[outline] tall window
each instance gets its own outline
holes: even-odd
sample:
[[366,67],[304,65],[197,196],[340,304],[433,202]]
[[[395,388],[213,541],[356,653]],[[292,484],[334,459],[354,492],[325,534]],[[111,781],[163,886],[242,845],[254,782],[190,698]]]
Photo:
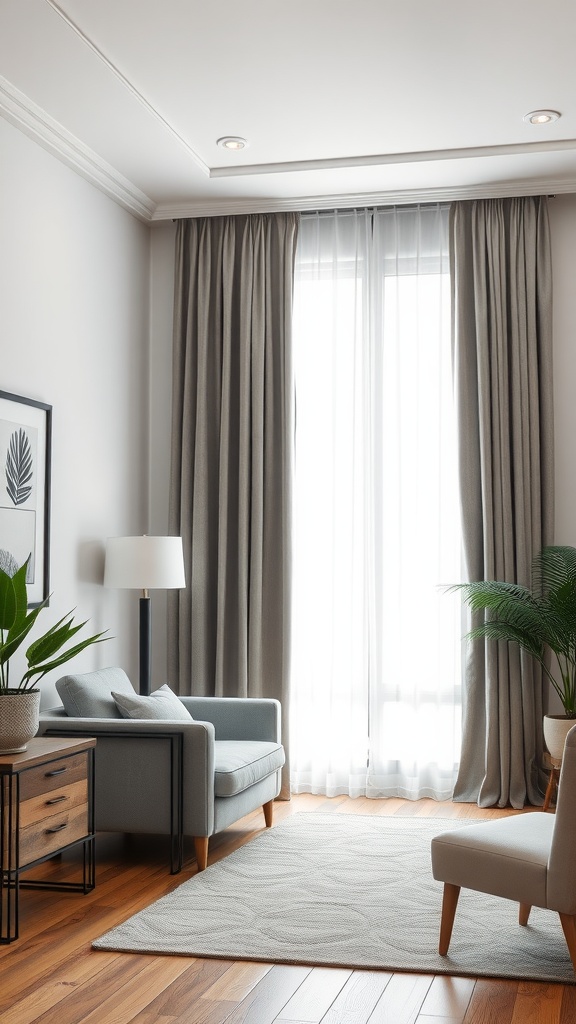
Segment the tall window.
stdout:
[[460,602],[440,591],[440,585],[460,580],[460,537],[450,349],[450,292],[447,246],[447,207],[431,206],[302,215],[296,263],[294,325],[296,424],[291,750],[293,791],[333,794],[447,798],[451,795],[460,744]]

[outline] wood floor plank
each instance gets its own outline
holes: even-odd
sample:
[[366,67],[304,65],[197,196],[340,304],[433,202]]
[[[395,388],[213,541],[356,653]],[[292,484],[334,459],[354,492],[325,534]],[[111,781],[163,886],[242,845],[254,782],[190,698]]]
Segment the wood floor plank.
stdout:
[[226,1019],[226,1024],[272,1024],[278,1015],[296,992],[310,973],[311,969],[306,967],[295,967],[276,964],[273,968]]
[[272,963],[261,963],[240,961],[231,965],[203,994],[202,998],[214,1002],[225,1000],[241,1002],[248,994],[272,968]]
[[106,965],[102,962],[97,970],[94,959],[87,956],[77,957],[53,973],[47,981],[40,985],[31,987],[22,998],[14,1000],[2,1010],[1,1019],[3,1024],[29,1024],[56,1007],[65,999],[75,994],[82,984],[93,982],[105,970],[107,979],[114,976],[113,963],[119,959],[120,954],[108,955]]
[[365,1024],[369,1018],[393,975],[387,972],[354,971],[323,1019],[321,1024]]
[[[129,1024],[142,1009],[149,1007],[156,997],[181,975],[189,966],[185,958],[167,957],[143,957],[140,972],[124,984],[114,990],[106,986],[107,998],[101,998],[99,1004],[88,1012],[82,1007],[82,1015],[79,1019],[84,1024]],[[83,994],[82,989],[74,995],[77,1010]]]
[[370,1024],[415,1024],[433,980],[433,975],[406,974],[396,973],[386,987],[369,1019]]
[[475,985],[474,979],[439,975],[434,978],[422,1007],[421,1016],[444,1017],[453,1019],[460,1024],[464,1019]]
[[416,1020],[416,1024],[461,1024],[461,1018],[447,1017],[446,1016],[426,1015],[420,1014]]
[[562,986],[554,984],[543,984],[527,982],[520,982],[518,988],[511,1024],[560,1024],[562,1004]]
[[574,1024],[576,1021],[576,985],[563,987],[561,1014],[560,1015],[560,1024]]
[[181,958],[169,958],[190,964],[170,985],[162,989],[147,1005],[145,1009],[160,1017],[165,1016],[174,1019],[186,1014],[190,1015],[201,998],[221,976],[225,976],[231,965],[231,961],[210,960],[206,959],[198,960],[193,960]]
[[484,979],[477,979],[464,1020],[464,1024],[511,1024],[519,985],[518,981]]
[[275,1019],[280,1024],[319,1024],[323,1019],[348,980],[351,976],[352,971],[335,968],[314,968]]

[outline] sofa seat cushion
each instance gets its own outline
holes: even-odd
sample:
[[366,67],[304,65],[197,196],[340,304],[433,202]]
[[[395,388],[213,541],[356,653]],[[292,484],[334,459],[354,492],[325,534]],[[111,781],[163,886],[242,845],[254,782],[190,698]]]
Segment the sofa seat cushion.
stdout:
[[241,793],[281,768],[286,760],[282,745],[274,742],[220,740],[215,742],[215,774],[214,789],[216,797],[229,797]]

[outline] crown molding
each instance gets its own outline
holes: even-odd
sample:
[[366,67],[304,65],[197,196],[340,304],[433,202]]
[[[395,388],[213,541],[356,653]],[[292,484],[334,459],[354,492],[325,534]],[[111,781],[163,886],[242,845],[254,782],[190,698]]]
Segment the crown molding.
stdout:
[[500,157],[539,153],[570,151],[576,149],[576,139],[564,139],[534,142],[514,143],[487,146],[372,154],[368,155],[255,164],[238,164],[231,166],[222,166],[210,168],[210,178],[222,178],[268,174],[290,173],[321,170],[344,169],[355,167],[382,166],[427,162],[434,163],[441,161]]
[[224,216],[242,214],[298,211],[303,213],[315,211],[424,203],[438,203],[485,198],[503,198],[532,195],[576,193],[576,175],[574,179],[552,179],[535,182],[521,180],[485,185],[423,189],[394,190],[366,193],[333,194],[291,198],[282,200],[274,199],[242,199],[214,201],[210,200],[181,203],[158,203],[152,218],[154,223],[170,220],[198,217]]
[[27,97],[0,75],[0,115],[22,131],[92,184],[141,220],[150,222],[155,209],[155,203],[131,182]]

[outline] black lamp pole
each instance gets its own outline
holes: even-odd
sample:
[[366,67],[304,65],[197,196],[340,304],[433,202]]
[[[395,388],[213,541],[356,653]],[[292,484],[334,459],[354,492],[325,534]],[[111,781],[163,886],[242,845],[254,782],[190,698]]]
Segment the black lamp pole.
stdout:
[[141,695],[150,695],[151,689],[151,603],[148,591],[145,590],[140,598],[139,621],[139,691]]

